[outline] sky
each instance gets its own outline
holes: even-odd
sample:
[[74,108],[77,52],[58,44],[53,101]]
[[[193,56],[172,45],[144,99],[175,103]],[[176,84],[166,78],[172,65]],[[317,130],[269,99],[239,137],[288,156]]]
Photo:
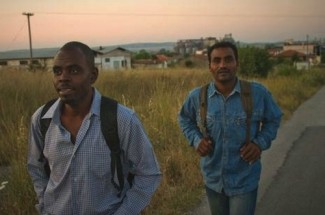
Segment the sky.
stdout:
[[325,38],[325,25],[324,0],[195,0],[68,0],[0,0],[1,4],[0,11],[0,51],[20,49],[29,49],[29,40],[27,16],[23,12],[34,13],[30,18],[32,48],[46,48],[59,47],[69,41],[81,41],[92,47],[99,46],[105,46],[143,42],[175,42],[181,39],[196,39],[208,37],[222,38],[226,34],[231,33],[235,41],[250,42],[276,42],[288,39],[303,40],[318,38]]

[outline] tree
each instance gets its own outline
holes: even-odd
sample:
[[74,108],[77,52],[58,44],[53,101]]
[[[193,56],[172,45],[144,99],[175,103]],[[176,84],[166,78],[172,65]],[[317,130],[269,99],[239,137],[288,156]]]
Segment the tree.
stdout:
[[240,68],[239,73],[244,76],[257,77],[267,77],[268,73],[271,69],[272,68],[272,64],[269,58],[269,56],[268,52],[264,49],[252,47],[248,47],[244,48],[240,48],[239,51],[239,62]]
[[167,50],[164,48],[162,48],[162,50],[161,48],[157,54],[162,54],[169,57],[173,57],[174,53],[170,52],[172,51]]
[[134,54],[133,58],[137,60],[142,59],[151,59],[151,57],[152,57],[150,53],[143,49],[138,52]]

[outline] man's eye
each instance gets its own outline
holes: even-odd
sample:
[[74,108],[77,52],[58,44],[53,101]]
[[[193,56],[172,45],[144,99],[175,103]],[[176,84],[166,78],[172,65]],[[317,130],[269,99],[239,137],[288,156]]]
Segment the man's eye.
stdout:
[[53,67],[52,71],[53,69],[53,74],[55,75],[59,75],[63,72],[62,71],[59,67]]
[[71,74],[75,74],[79,73],[80,69],[79,71],[79,68],[75,67],[71,67],[69,70],[70,75]]
[[214,59],[213,62],[215,64],[219,64],[220,63],[220,59]]
[[225,60],[226,63],[232,63],[234,59],[231,57],[227,58]]

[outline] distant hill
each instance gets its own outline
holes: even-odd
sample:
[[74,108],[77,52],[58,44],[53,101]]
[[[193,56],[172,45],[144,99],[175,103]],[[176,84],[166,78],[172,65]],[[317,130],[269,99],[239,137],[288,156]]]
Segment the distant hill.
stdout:
[[[29,49],[25,49],[23,50],[14,50],[10,51],[0,52],[0,60],[13,59],[20,59],[29,58],[30,56],[30,51]],[[33,57],[36,58],[43,58],[52,57],[55,55],[59,48],[43,48],[39,49],[33,49]]]
[[[129,50],[133,52],[137,52],[141,50],[142,49],[144,49],[150,52],[157,52],[162,49],[173,51],[175,44],[174,42],[164,42],[162,43],[137,43],[125,44],[109,46],[103,46],[103,48],[113,49],[113,48],[117,47],[121,47],[125,49]],[[0,60],[12,59],[16,59],[29,58],[30,54],[30,50],[28,49],[25,49],[21,50],[16,50],[0,52]],[[40,57],[53,57],[55,54],[59,49],[58,47],[56,48],[45,48],[33,49],[33,57],[37,58]],[[95,46],[97,47],[90,47],[95,50],[99,50],[99,46]]]
[[[106,46],[102,46],[102,48],[108,49],[112,49],[117,47],[121,47],[128,50],[133,52],[137,52],[143,49],[150,52],[157,52],[161,50],[162,49],[164,49],[168,51],[174,51],[174,48],[176,44],[176,42],[160,42],[162,43],[154,42],[149,42],[147,43],[135,43],[125,44]],[[0,52],[0,60],[13,59],[18,59],[29,58],[30,54],[30,53],[29,49],[26,49],[22,50],[16,50]],[[42,57],[53,57],[58,50],[60,48],[58,47],[54,48],[45,48],[33,49],[33,57],[37,58]],[[256,47],[263,48],[267,45],[276,45],[280,46],[283,44],[279,42],[277,43],[251,43],[239,42],[239,47],[243,47],[252,46]],[[100,46],[93,46],[95,47],[90,47],[94,50],[99,50]]]
[[169,51],[173,51],[176,43],[174,42],[165,42],[161,43],[137,43],[125,44],[113,46],[109,46],[104,48],[120,47],[127,49],[131,51],[136,52],[141,51],[139,50],[144,49],[148,51],[157,52],[162,49],[168,50]]

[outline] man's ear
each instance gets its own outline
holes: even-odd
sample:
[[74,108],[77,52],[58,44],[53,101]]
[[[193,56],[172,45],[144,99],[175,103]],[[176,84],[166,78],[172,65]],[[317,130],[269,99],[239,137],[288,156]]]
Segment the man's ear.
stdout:
[[212,69],[211,68],[211,63],[209,61],[208,66],[209,72],[213,73]]
[[96,67],[94,67],[91,73],[91,74],[90,78],[92,83],[95,83],[98,77],[98,68]]

